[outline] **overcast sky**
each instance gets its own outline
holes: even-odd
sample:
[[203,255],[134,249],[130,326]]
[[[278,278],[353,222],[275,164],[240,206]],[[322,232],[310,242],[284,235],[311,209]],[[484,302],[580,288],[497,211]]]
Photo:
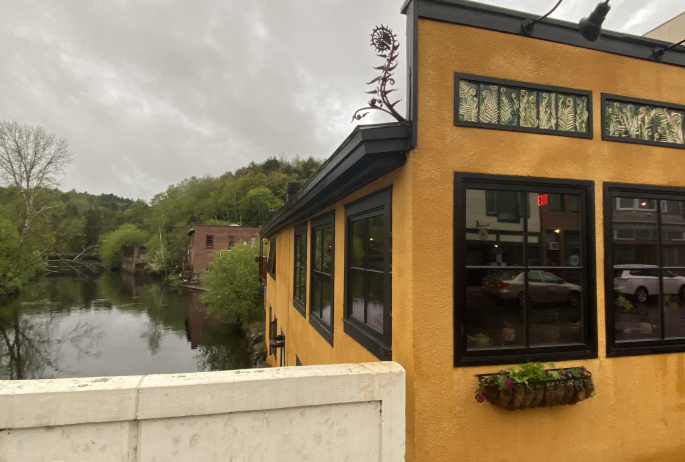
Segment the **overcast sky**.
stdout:
[[[405,95],[404,67],[405,17],[399,12],[403,0],[307,0],[95,1],[80,0],[42,1],[0,0],[0,117],[41,126],[68,139],[76,158],[63,182],[63,188],[99,194],[111,192],[126,197],[147,199],[189,176],[218,175],[272,155],[328,157],[352,129],[351,114],[368,99],[364,82],[376,76],[371,67],[379,64],[369,44],[369,32],[380,22],[393,28],[402,43],[398,80],[401,95]],[[605,28],[641,35],[685,10],[684,0],[611,0],[612,7]],[[552,17],[575,22],[592,11],[598,0],[565,0]],[[486,3],[542,15],[553,6],[555,0],[490,0]],[[391,121],[382,115],[366,117],[365,122]]]

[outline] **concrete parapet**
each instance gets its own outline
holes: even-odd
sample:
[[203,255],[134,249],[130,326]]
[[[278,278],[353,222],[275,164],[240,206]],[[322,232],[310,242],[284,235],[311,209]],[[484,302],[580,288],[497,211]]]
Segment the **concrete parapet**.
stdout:
[[405,430],[405,373],[401,366],[393,362],[297,367],[163,375],[22,381],[0,381],[0,462],[57,460],[73,462],[91,460],[143,461],[234,460],[254,461],[335,460],[378,460],[386,462],[404,460]]

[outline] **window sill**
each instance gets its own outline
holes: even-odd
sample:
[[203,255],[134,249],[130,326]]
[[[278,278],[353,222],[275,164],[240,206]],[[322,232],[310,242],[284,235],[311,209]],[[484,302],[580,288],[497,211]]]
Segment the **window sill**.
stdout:
[[585,349],[564,351],[539,351],[533,351],[526,353],[507,354],[501,350],[499,351],[493,351],[491,355],[485,356],[472,356],[462,357],[455,360],[454,367],[467,367],[489,365],[515,365],[530,362],[550,362],[571,360],[592,359],[597,358],[597,352],[586,347]]
[[343,319],[344,332],[347,334],[360,344],[380,360],[384,361],[388,361],[392,359],[391,349],[385,346],[382,341],[368,332],[367,329],[359,325],[353,320],[347,319]]
[[332,346],[334,346],[333,339],[333,335],[332,326],[327,325],[318,315],[310,313],[309,316],[309,322],[318,333]]
[[679,353],[685,352],[685,343],[675,344],[651,344],[645,341],[643,345],[635,346],[626,346],[622,347],[617,345],[611,346],[607,345],[607,357],[615,357],[634,356],[660,354]]
[[305,306],[303,302],[296,298],[293,298],[292,303],[293,307],[305,318],[306,318],[306,310]]

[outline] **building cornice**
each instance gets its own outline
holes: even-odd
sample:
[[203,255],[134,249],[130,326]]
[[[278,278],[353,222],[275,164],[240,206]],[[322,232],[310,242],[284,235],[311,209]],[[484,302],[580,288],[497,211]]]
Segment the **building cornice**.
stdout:
[[260,234],[262,238],[268,238],[284,227],[301,221],[321,211],[382,176],[404,165],[407,151],[411,150],[411,128],[408,122],[357,126],[322,166],[293,197],[274,213],[268,222],[264,225]]

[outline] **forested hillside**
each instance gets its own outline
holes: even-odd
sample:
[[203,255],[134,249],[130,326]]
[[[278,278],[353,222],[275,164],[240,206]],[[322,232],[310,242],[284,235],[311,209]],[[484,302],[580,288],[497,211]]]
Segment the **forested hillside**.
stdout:
[[[127,242],[132,239],[148,247],[160,267],[180,263],[185,255],[188,240],[187,231],[197,222],[223,224],[237,223],[246,226],[261,226],[268,218],[269,212],[281,206],[285,198],[286,186],[289,181],[306,181],[322,164],[315,158],[287,160],[272,157],[261,163],[252,163],[233,172],[228,172],[218,177],[189,178],[156,195],[148,202],[119,197],[112,194],[93,195],[85,192],[49,190],[40,195],[42,211],[35,223],[39,230],[40,242],[39,248],[43,252],[72,253],[101,253],[101,244]],[[0,225],[11,229],[16,217],[21,217],[21,199],[12,187],[0,188]]]

